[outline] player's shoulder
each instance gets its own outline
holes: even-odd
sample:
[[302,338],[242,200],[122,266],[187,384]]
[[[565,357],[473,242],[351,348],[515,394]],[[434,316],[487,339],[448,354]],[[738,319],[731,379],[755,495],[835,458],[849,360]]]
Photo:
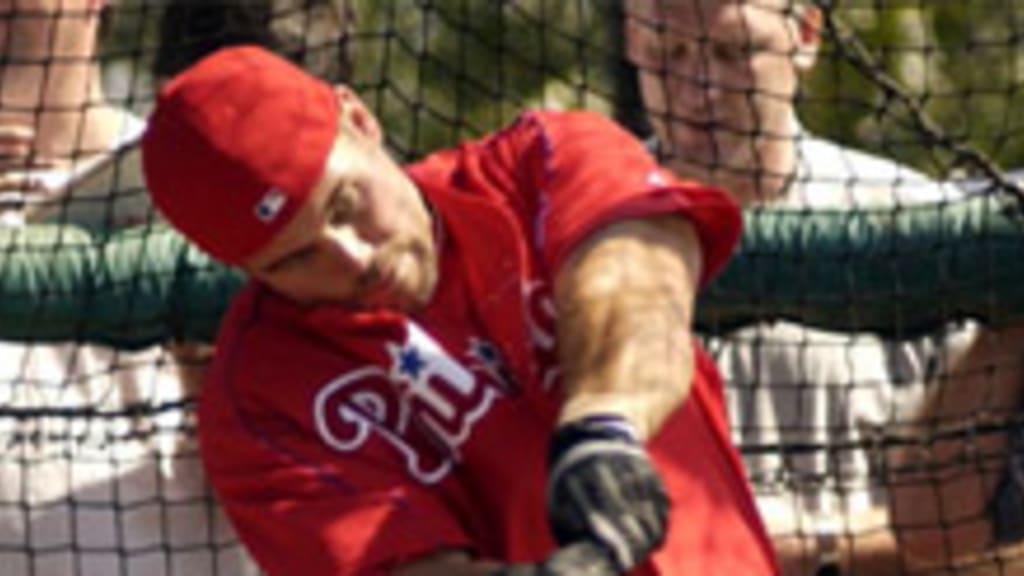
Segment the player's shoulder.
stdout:
[[[312,311],[292,304],[256,283],[250,283],[236,298],[222,323],[216,346],[216,355],[207,372],[200,407],[202,413],[210,415],[212,420],[224,415],[243,416],[268,422],[305,418],[323,386],[340,375],[357,368],[351,349],[344,346],[352,339],[345,337],[344,327],[339,331],[342,335],[332,339],[316,331],[308,319]],[[219,429],[222,425],[212,422],[207,426],[207,431]]]
[[559,162],[586,161],[596,153],[633,154],[640,156],[650,156],[642,143],[613,120],[597,112],[582,110],[559,111],[551,110],[529,110],[520,114],[514,122],[488,139],[484,149],[500,156],[505,155],[541,167],[550,166],[552,161]]
[[267,288],[255,282],[250,282],[235,297],[221,324],[216,343],[217,353],[212,372],[216,379],[228,381],[234,380],[258,387],[265,376],[273,372],[270,367],[290,357],[293,365],[306,348],[300,345],[301,335],[291,326],[295,323],[290,321],[286,303]]
[[634,139],[626,130],[611,119],[597,112],[585,110],[528,110],[523,112],[511,126],[509,130],[532,133],[538,135],[542,135],[562,143],[563,139],[567,143],[577,142],[574,138],[586,135],[613,135]]
[[397,313],[382,311],[353,311],[340,306],[304,306],[291,301],[258,282],[251,281],[236,297],[224,318],[217,340],[217,361],[230,370],[224,377],[239,377],[257,383],[268,378],[299,379],[322,372],[335,373],[387,355],[388,344],[402,339],[405,328],[404,317]]
[[564,126],[604,125],[608,127],[619,127],[612,119],[596,111],[579,109],[565,110],[537,109],[531,109],[521,112],[517,121],[534,122],[547,125]]

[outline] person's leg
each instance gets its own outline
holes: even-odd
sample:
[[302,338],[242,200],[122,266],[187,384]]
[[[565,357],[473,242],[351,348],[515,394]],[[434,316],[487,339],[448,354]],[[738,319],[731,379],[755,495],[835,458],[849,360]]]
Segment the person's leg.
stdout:
[[1007,420],[1016,414],[1021,403],[1021,388],[1024,381],[1024,330],[1024,326],[982,332],[962,357],[954,360],[947,372],[934,382],[928,399],[918,415],[907,429],[909,441],[887,451],[887,478],[892,526],[908,568],[950,566],[958,560],[985,553],[995,542],[990,506],[997,484],[1006,470]]
[[798,547],[796,538],[774,539],[784,576],[946,576],[950,574],[977,576],[1004,576],[1024,574],[1024,544],[1006,545],[976,553],[963,553],[953,559],[945,559],[939,556],[907,557],[897,534],[893,529],[887,508],[879,508],[847,517],[847,534],[837,539],[834,555],[821,554],[816,542],[809,539]]
[[785,535],[773,535],[772,541],[783,576],[814,576],[820,563],[817,536],[797,533]]

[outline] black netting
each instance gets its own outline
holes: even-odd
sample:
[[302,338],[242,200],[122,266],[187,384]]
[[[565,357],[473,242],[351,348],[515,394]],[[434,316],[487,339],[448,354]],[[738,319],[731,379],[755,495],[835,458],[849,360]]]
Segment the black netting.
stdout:
[[391,150],[405,161],[500,128],[528,107],[593,109],[613,116],[648,142],[665,164],[683,175],[725,187],[745,203],[747,228],[740,256],[701,301],[698,325],[725,377],[733,430],[787,574],[887,574],[1018,573],[1015,542],[1024,532],[1024,482],[1017,452],[1022,376],[1020,199],[1017,169],[1024,166],[1024,3],[1017,0],[928,1],[924,0],[699,0],[125,0],[0,0],[0,338],[0,467],[0,573],[16,575],[101,574],[245,574],[253,569],[202,478],[194,430],[194,403],[214,326],[239,281],[164,231],[145,194],[137,145],[159,84],[221,45],[252,42],[273,49],[331,82],[350,82],[381,118]]

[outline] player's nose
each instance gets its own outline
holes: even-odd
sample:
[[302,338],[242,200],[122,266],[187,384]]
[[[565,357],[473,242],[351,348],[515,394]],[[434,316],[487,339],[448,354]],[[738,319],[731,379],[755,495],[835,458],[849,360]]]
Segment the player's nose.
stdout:
[[325,232],[325,240],[329,245],[329,250],[339,262],[346,272],[356,276],[360,276],[366,273],[372,265],[375,249],[372,243],[363,238],[353,226],[347,225],[343,226],[332,227]]

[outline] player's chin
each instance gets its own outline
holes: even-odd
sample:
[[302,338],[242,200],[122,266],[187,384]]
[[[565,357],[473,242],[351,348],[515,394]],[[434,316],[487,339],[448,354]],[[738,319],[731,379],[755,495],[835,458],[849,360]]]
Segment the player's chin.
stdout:
[[434,294],[438,280],[438,272],[437,259],[429,244],[408,241],[391,245],[380,254],[377,266],[370,282],[365,283],[357,298],[362,308],[410,313],[421,310],[428,305]]
[[406,311],[410,312],[419,310],[427,306],[433,297],[438,283],[439,271],[438,258],[436,247],[430,242],[414,242],[405,247],[400,256],[395,262],[396,284]]
[[420,297],[418,293],[412,290],[396,289],[391,291],[375,294],[364,299],[357,308],[367,311],[385,311],[406,314],[412,314],[424,308],[428,301],[427,299]]
[[410,279],[408,283],[403,284],[397,288],[393,296],[393,301],[398,310],[408,313],[413,313],[419,311],[428,306],[433,296],[436,285],[436,279],[432,279],[426,275],[425,271],[421,271],[415,277]]
[[392,273],[382,278],[381,282],[361,298],[362,308],[376,310],[385,310],[403,313],[415,313],[428,305],[433,293],[433,285],[426,284],[425,279],[419,271],[399,267]]

